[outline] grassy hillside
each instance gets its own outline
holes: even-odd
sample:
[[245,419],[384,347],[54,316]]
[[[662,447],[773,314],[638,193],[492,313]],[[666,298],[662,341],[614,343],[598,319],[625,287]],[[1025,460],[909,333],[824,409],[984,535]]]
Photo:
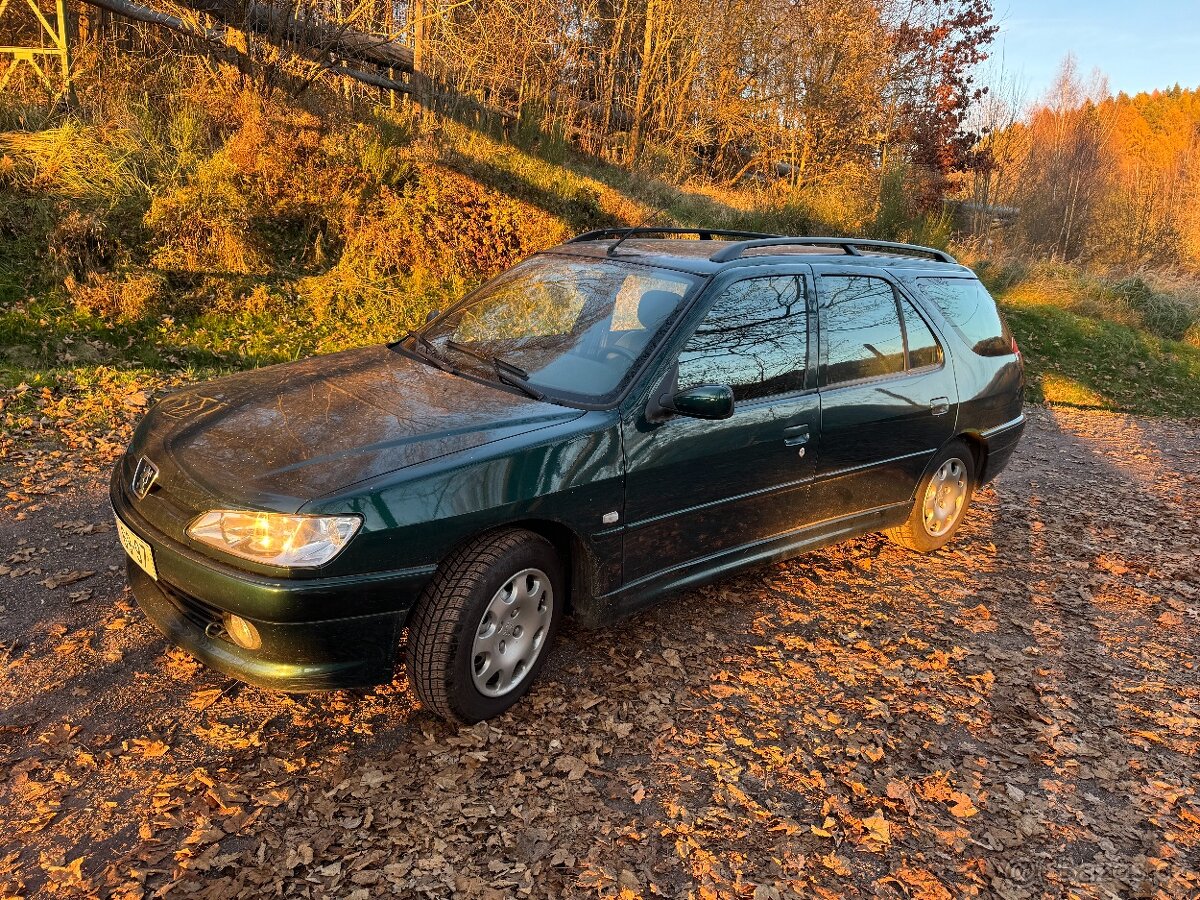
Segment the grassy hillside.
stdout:
[[1031,386],[1030,400],[1071,406],[1200,418],[1200,281],[1193,275],[1147,272],[1137,274],[1089,272],[1073,266],[1049,263],[971,261],[999,300],[1024,353]]
[[846,209],[817,191],[800,204],[790,197],[675,185],[574,154],[554,137],[520,131],[505,142],[484,131],[372,103],[356,106],[317,91],[299,103],[277,94],[267,100],[231,71],[184,60],[163,63],[109,54],[104,83],[82,76],[76,85],[80,105],[70,113],[46,114],[43,99],[0,95],[0,397],[6,440],[68,436],[68,443],[90,443],[97,426],[137,416],[148,392],[162,385],[394,338],[477,283],[527,255],[584,229],[617,224],[703,224],[800,232],[815,228],[824,207],[844,217],[829,228],[862,229],[868,209]]
[[[536,250],[594,226],[641,223],[721,226],[793,233],[865,233],[945,243],[945,223],[898,219],[892,202],[870,210],[834,191],[729,190],[703,184],[682,186],[582,157],[546,135],[517,133],[510,143],[476,130],[371,104],[359,108],[311,97],[305,104],[263,98],[229,73],[167,68],[123,56],[104,86],[81,81],[79,109],[53,117],[12,97],[0,98],[0,406],[7,448],[45,437],[75,446],[120,442],[123,427],[163,385],[394,338],[477,283]],[[980,272],[1002,299],[1029,364],[1038,397],[1053,402],[1187,416],[1200,415],[1200,287],[1185,278],[1100,276],[1069,268],[979,261]]]

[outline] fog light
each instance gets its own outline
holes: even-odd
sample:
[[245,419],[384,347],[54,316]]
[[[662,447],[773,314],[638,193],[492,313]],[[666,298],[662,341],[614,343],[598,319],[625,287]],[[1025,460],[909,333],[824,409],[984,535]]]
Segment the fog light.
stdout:
[[227,615],[224,623],[226,631],[229,637],[237,646],[250,650],[258,650],[261,646],[261,637],[256,627],[250,622],[236,615]]

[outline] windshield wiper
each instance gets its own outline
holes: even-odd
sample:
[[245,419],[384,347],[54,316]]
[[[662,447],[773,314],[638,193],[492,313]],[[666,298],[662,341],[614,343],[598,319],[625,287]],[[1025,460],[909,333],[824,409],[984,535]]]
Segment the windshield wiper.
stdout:
[[490,362],[490,358],[468,346],[448,338],[444,345],[448,348],[485,362]]
[[460,371],[443,358],[433,343],[419,333],[410,331],[397,343],[402,343],[411,337],[419,351],[418,356],[440,370],[452,374],[461,375]]
[[529,375],[524,369],[499,357],[492,357],[491,361],[496,373],[497,378],[504,383],[517,388],[536,400],[541,401],[545,400],[545,394],[528,383]]
[[517,388],[532,398],[540,401],[545,400],[545,394],[528,383],[529,373],[521,367],[498,356],[488,356],[477,351],[470,347],[452,340],[447,340],[444,346],[491,364],[498,380],[507,385]]
[[498,367],[524,381],[528,380],[530,376],[526,370],[514,363],[503,358],[497,356],[492,358],[493,364]]

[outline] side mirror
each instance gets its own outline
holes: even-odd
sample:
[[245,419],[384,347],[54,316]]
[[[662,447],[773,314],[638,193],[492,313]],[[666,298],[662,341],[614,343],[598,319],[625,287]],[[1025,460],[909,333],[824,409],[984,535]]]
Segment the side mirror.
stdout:
[[734,397],[731,387],[724,385],[703,385],[676,393],[668,401],[663,404],[664,408],[680,415],[705,420],[722,420],[732,417],[734,410]]

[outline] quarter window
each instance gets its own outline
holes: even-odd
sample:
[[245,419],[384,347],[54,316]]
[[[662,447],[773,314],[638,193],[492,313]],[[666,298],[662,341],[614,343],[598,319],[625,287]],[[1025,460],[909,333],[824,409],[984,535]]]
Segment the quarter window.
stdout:
[[914,284],[930,300],[934,302],[945,317],[963,337],[974,353],[983,356],[1002,356],[1014,353],[1012,337],[992,297],[976,278],[916,278]]
[[943,357],[941,348],[928,326],[907,298],[903,298],[902,305],[908,349],[908,367],[913,369],[936,366],[941,364]]
[[794,276],[746,279],[733,284],[718,297],[679,355],[678,362],[678,385],[681,390],[706,384],[725,384],[732,388],[735,399],[741,401],[804,390],[807,361],[807,315],[805,295],[801,281]]
[[905,346],[899,311],[894,292],[890,284],[882,279],[862,276],[826,276],[821,279],[820,313],[824,356],[822,382],[825,386],[903,372],[905,368]]

